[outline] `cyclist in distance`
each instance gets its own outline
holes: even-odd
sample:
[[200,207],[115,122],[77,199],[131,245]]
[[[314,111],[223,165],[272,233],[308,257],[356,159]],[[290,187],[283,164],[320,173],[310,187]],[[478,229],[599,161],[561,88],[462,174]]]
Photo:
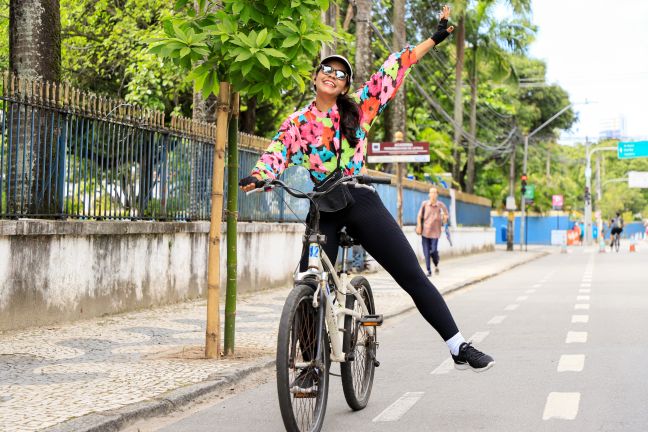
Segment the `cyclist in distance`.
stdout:
[[[242,179],[239,183],[243,191],[250,191],[262,185],[261,181],[278,177],[287,167],[297,165],[308,169],[317,190],[328,190],[328,186],[344,175],[355,175],[365,171],[365,157],[368,132],[378,116],[393,98],[414,65],[431,49],[447,38],[455,27],[448,27],[449,7],[445,5],[440,15],[437,30],[431,37],[414,47],[410,46],[390,55],[379,70],[355,92],[349,94],[353,73],[351,63],[342,56],[334,55],[324,58],[316,69],[312,79],[315,98],[309,105],[290,115],[281,126],[267,150],[263,153],[249,176]],[[444,299],[422,270],[414,253],[403,232],[375,192],[364,188],[350,188],[343,184],[318,205],[321,211],[320,230],[326,236],[325,253],[335,263],[338,249],[337,232],[344,227],[358,241],[412,298],[418,310],[446,342],[457,369],[487,370],[495,363],[492,357],[478,350],[462,336]],[[306,270],[307,256],[304,252],[301,263],[301,271]]]
[[615,236],[620,236],[623,231],[623,227],[624,223],[622,218],[620,212],[616,212],[616,217],[612,218],[610,223],[611,231],[611,242],[610,247],[613,248],[615,240]]

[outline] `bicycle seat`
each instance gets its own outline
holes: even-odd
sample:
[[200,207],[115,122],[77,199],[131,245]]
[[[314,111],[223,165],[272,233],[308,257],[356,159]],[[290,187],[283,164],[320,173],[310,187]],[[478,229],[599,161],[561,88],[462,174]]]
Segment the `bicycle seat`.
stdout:
[[351,236],[347,231],[346,227],[343,227],[338,233],[339,246],[342,247],[352,247],[355,243],[354,239]]

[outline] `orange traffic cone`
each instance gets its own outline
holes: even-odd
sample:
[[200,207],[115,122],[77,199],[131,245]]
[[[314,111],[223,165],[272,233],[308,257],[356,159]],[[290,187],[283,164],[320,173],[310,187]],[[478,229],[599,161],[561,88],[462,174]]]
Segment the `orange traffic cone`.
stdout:
[[632,252],[636,252],[636,248],[634,243],[631,243],[629,247],[629,251]]

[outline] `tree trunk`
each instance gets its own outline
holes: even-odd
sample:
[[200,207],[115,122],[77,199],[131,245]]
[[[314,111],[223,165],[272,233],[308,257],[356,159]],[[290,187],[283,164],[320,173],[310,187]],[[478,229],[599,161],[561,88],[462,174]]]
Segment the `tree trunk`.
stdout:
[[365,83],[369,79],[371,72],[372,59],[371,42],[371,28],[369,24],[372,12],[370,0],[356,0],[357,15],[356,24],[356,36],[355,73],[354,79],[355,87],[357,88]]
[[467,166],[465,184],[466,182],[466,193],[474,193],[475,167],[476,142],[477,108],[477,100],[478,96],[477,89],[477,48],[473,44],[473,54],[471,70],[470,72],[471,76],[470,82],[471,88],[470,115],[470,133],[469,131],[470,137],[468,144]]
[[[50,170],[49,155],[56,155],[59,130],[51,135],[46,129],[46,113],[38,107],[9,102],[7,106],[7,115],[10,120],[8,175],[12,180],[6,187],[7,199],[7,213],[19,216],[29,212],[33,214],[48,214],[59,205],[47,201],[42,193],[52,181],[44,173]],[[32,81],[45,81],[56,82],[60,81],[61,46],[60,31],[60,9],[58,0],[11,0],[9,7],[9,70],[22,79],[26,78]],[[26,87],[16,89],[23,94],[28,94],[32,91]]]
[[463,14],[459,19],[456,30],[456,59],[455,82],[454,120],[455,124],[454,131],[454,142],[453,157],[454,161],[453,170],[453,180],[458,181],[461,168],[461,163],[460,148],[462,144],[463,114],[462,80],[464,61],[465,31],[465,20]]
[[[322,21],[326,24],[330,26],[337,32],[337,24],[339,12],[339,7],[337,3],[331,2],[328,9],[322,12]],[[337,47],[337,41],[335,38],[331,43],[323,44],[321,50],[321,58],[324,58],[328,56],[336,53]]]
[[[393,141],[396,132],[402,132],[404,136],[402,140],[407,141],[405,91],[404,84],[391,102],[389,107],[386,111],[385,127],[387,139]],[[393,0],[393,7],[392,24],[394,31],[392,39],[392,46],[394,50],[399,50],[406,45],[405,18],[405,0]]]
[[246,110],[240,112],[240,131],[250,134],[255,134],[256,118],[257,100],[256,96],[252,96],[246,100]]

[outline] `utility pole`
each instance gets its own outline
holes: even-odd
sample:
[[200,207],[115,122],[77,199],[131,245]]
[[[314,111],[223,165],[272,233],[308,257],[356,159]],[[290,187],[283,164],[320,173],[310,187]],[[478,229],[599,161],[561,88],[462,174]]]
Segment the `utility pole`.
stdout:
[[[540,126],[528,134],[524,136],[524,159],[522,176],[527,177],[527,162],[528,142],[529,138],[530,138],[566,111],[573,105],[570,103],[555,114]],[[520,235],[521,239],[520,244],[520,249],[523,250],[522,245],[524,242],[524,250],[528,249],[527,248],[526,241],[526,227],[525,223],[526,211],[526,204],[525,199],[523,194],[521,201],[521,226]]]
[[591,156],[595,153],[601,151],[617,151],[617,147],[610,146],[604,147],[600,147],[590,150],[588,140],[586,140],[586,161],[585,178],[586,182],[585,189],[585,207],[584,209],[585,219],[584,223],[585,227],[584,233],[586,245],[591,245],[592,230],[591,223],[591,214],[592,210],[591,199],[591,177],[592,173],[591,164]]
[[509,196],[507,200],[508,219],[507,226],[507,251],[513,251],[514,239],[514,220],[515,198],[515,169],[516,147],[515,141],[513,140],[511,145],[512,147],[510,159],[509,186]]
[[[402,227],[403,225],[403,189],[402,185],[403,169],[403,162],[396,162],[396,174],[397,196],[397,221],[399,226]],[[403,142],[404,136],[400,130],[394,133],[395,142]]]

